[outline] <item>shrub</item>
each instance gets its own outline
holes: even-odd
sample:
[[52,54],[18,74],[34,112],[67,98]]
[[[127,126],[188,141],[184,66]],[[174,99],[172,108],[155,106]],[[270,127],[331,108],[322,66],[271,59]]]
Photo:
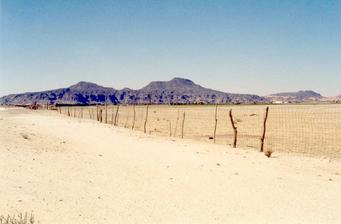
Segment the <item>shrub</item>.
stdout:
[[0,215],[0,224],[34,224],[35,222],[33,214],[28,215],[26,212],[24,216],[23,213],[19,213],[18,215],[11,215],[13,216],[7,215],[7,217]]
[[273,152],[272,150],[267,150],[264,152],[265,156],[268,156],[266,157],[270,158]]

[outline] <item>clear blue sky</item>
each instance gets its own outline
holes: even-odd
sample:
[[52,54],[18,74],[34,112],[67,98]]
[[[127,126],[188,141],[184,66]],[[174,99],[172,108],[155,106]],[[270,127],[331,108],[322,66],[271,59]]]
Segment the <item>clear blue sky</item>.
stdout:
[[315,90],[327,96],[341,94],[341,0],[301,0],[255,0],[251,1],[207,0],[156,0],[152,1],[116,0],[63,0],[1,0],[1,28],[0,95],[19,92],[42,90],[68,86],[82,80],[117,88],[129,87],[138,89],[153,80],[168,80],[175,76],[186,77],[204,86],[228,92],[267,94],[275,92],[309,89]]

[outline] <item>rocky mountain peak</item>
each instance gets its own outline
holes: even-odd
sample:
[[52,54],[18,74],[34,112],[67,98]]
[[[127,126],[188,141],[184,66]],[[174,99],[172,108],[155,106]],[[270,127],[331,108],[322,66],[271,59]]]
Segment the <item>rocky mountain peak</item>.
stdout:
[[70,89],[75,90],[85,90],[94,89],[103,88],[103,87],[91,82],[89,82],[81,81],[69,87]]
[[168,82],[171,83],[172,83],[184,85],[194,85],[196,84],[192,81],[188,79],[177,77],[174,78]]
[[192,81],[191,80],[177,77],[167,81],[154,81],[150,83],[141,90],[147,91],[162,90],[181,91],[187,90],[190,89],[203,88]]

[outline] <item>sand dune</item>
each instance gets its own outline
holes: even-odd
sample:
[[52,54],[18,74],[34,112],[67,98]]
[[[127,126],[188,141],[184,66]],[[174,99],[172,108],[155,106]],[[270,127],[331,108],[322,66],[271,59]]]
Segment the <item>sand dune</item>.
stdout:
[[52,111],[32,111],[21,109],[0,110],[0,214],[12,214],[18,212],[33,211],[37,220],[41,223],[173,223],[302,223],[341,223],[341,162],[328,159],[307,157],[276,153],[269,159],[254,150],[233,149],[223,145],[215,145],[191,141],[145,135],[125,129],[115,128],[89,120],[80,120],[69,118]]

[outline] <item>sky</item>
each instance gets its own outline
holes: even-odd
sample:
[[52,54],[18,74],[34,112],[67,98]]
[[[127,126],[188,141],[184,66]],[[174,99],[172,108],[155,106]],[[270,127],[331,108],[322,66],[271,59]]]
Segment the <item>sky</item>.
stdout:
[[240,93],[252,93],[262,95],[278,92],[304,90],[314,90],[326,96],[341,95],[341,0],[248,0],[127,0],[55,0],[51,1],[39,0],[0,0],[0,96],[13,93],[45,90],[66,87],[81,81],[88,81],[119,89],[126,87],[138,89],[155,80],[169,80],[176,76],[190,79],[203,86],[227,92]]

